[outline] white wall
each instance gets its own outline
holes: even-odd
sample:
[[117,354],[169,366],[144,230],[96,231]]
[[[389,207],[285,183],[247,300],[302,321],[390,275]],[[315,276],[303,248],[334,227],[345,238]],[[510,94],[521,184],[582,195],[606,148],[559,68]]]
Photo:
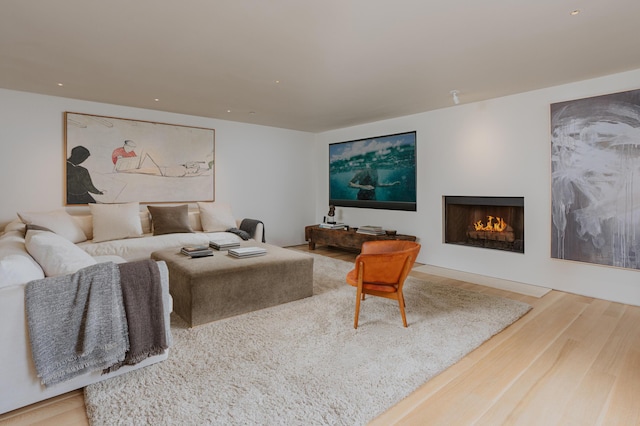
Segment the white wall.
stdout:
[[[640,70],[605,77],[473,104],[464,104],[441,110],[313,135],[308,133],[163,112],[88,102],[0,89],[0,142],[3,154],[0,160],[0,227],[14,219],[16,210],[39,211],[62,208],[64,183],[63,112],[67,111],[212,128],[216,129],[216,200],[232,204],[235,216],[256,218],[265,221],[268,242],[283,246],[304,243],[304,225],[320,221],[328,210],[328,143],[416,130],[418,138],[418,212],[408,212],[347,208],[337,208],[338,219],[351,225],[378,224],[417,236],[424,247],[419,259],[422,263],[562,290],[640,306],[640,272],[550,259],[550,166],[549,107],[551,103],[639,88]],[[525,196],[525,254],[442,244],[442,195]]]
[[[316,168],[312,157],[314,134],[282,129],[105,104],[0,89],[0,142],[2,149],[0,160],[0,229],[16,217],[16,211],[45,211],[64,207],[64,138],[63,117],[67,111],[216,129],[215,138],[215,194],[216,200],[230,204],[236,217],[248,217],[262,220],[265,225],[268,242],[283,246],[304,242],[304,226],[314,220],[314,199],[315,175],[310,171]],[[75,207],[66,209],[71,212],[84,209]]]
[[[319,189],[316,200],[316,221],[321,221],[328,209],[328,144],[332,143],[415,130],[417,134],[418,177],[417,212],[403,212],[337,207],[338,219],[350,225],[376,224],[418,237],[423,246],[419,261],[427,264],[546,287],[640,306],[640,271],[621,269],[550,259],[550,104],[558,102],[639,88],[640,70],[629,72],[472,104],[461,104],[450,108],[332,131],[316,135],[317,180]],[[442,199],[444,195],[493,196],[523,196],[525,200],[525,253],[521,254],[469,247],[444,244],[442,232]],[[459,97],[464,102],[464,92]]]

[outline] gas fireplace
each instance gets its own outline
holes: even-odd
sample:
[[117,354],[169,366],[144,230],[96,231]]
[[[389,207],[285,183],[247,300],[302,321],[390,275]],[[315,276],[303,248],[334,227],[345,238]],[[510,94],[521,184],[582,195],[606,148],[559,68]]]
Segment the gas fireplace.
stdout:
[[445,243],[524,253],[524,197],[486,197],[464,196],[444,196],[444,239]]

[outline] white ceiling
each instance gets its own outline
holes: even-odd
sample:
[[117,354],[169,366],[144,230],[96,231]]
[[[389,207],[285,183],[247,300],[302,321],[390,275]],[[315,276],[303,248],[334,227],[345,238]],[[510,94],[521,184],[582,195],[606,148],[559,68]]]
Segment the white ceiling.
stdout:
[[[0,0],[0,84],[2,88],[307,131],[318,132],[452,106],[451,90],[458,90],[461,103],[473,102],[640,68],[640,0],[483,0],[145,0]],[[574,8],[582,12],[571,17]]]

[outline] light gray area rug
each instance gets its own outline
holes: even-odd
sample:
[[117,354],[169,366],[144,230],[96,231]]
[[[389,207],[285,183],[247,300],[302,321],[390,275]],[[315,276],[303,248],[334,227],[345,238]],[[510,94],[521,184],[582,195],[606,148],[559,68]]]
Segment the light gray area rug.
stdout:
[[173,345],[167,361],[89,386],[84,390],[89,421],[95,425],[133,424],[138,425],[363,425],[382,413],[423,384],[525,314],[531,307],[524,303],[409,278],[405,286],[408,328],[404,328],[396,301],[369,296],[362,304],[358,330],[353,329],[355,289],[344,283],[345,274],[353,267],[351,263],[314,255],[314,296],[301,300],[188,329],[179,318],[172,318]]

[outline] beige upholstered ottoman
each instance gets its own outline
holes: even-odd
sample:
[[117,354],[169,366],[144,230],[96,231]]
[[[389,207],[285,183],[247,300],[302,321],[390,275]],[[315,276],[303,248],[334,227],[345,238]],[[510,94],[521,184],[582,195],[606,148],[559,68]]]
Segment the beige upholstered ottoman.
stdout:
[[151,259],[166,261],[169,272],[169,281],[170,293],[173,298],[173,310],[192,327],[220,319],[292,301],[311,296],[313,291],[313,258],[305,254],[254,241],[241,242],[242,247],[256,246],[266,248],[267,253],[261,256],[245,258],[235,258],[228,255],[226,251],[215,251],[213,257],[191,258],[180,253],[180,248],[152,252]]

